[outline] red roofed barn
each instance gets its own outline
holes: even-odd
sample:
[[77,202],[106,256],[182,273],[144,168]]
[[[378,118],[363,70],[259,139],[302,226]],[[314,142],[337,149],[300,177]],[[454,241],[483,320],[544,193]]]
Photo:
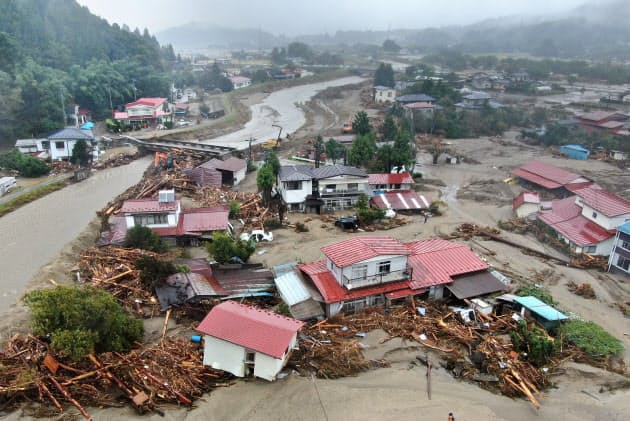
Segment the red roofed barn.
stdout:
[[211,367],[229,372],[236,376],[241,377],[252,375],[271,381],[275,380],[277,375],[286,363],[292,350],[297,344],[297,333],[304,323],[275,313],[240,304],[233,301],[226,301],[213,308],[198,326],[196,330],[204,335],[204,355],[203,364]]
[[512,171],[512,174],[518,177],[522,180],[537,187],[546,189],[550,191],[559,191],[557,190],[572,184],[588,182],[588,180],[578,175],[546,163],[538,161],[531,161],[526,164]]

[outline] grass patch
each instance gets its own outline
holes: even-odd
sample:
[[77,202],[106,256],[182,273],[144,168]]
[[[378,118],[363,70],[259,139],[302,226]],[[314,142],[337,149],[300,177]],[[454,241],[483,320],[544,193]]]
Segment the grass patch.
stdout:
[[553,298],[552,294],[546,288],[538,287],[533,284],[529,284],[519,288],[516,293],[516,295],[521,296],[532,296],[537,298],[541,301],[549,305],[553,306],[558,304]]
[[1,217],[27,204],[58,190],[64,188],[67,184],[63,181],[58,181],[36,189],[27,193],[23,194],[16,198],[0,205],[0,217]]
[[572,320],[563,324],[560,328],[559,332],[562,337],[588,354],[592,356],[607,356],[620,354],[623,350],[623,346],[620,340],[612,336],[600,326],[590,321]]

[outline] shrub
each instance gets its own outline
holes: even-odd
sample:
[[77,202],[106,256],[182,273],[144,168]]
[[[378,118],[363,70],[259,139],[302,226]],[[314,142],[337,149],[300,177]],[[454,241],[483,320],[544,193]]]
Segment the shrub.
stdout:
[[0,155],[0,167],[11,170],[15,170],[25,177],[37,177],[45,175],[50,171],[50,167],[41,160],[31,156],[23,154],[16,150],[14,150]]
[[510,332],[510,336],[515,350],[527,354],[526,360],[538,366],[546,364],[557,350],[556,342],[551,338],[549,338],[545,331],[535,326],[528,328],[527,323],[521,320],[517,330]]
[[519,288],[516,293],[516,295],[521,296],[532,296],[537,298],[541,301],[547,304],[552,306],[557,304],[550,292],[546,288],[538,287],[533,284],[529,284]]
[[171,262],[163,261],[157,259],[151,256],[142,256],[134,262],[137,269],[141,270],[140,279],[145,287],[152,289],[163,284],[167,277],[173,274],[180,272],[179,268]]
[[280,220],[276,219],[268,219],[263,222],[264,228],[268,230],[272,230],[282,228],[282,223]]
[[255,250],[254,246],[244,241],[236,241],[226,234],[215,232],[213,235],[212,241],[206,245],[208,253],[219,263],[223,264],[231,262],[233,257],[237,257],[244,262],[246,262],[254,251]]
[[104,291],[89,287],[84,288],[63,286],[58,286],[53,288],[33,291],[25,295],[24,300],[32,312],[32,331],[38,335],[50,335],[52,348],[74,359],[78,359],[92,352],[126,352],[134,342],[141,339],[143,331],[142,322],[127,315],[114,296]]
[[230,203],[229,214],[229,218],[237,218],[240,214],[241,205],[239,202],[235,201],[231,201]]
[[601,356],[618,355],[624,350],[621,341],[611,335],[600,326],[591,321],[572,320],[561,325],[559,332],[561,336],[569,342],[572,343],[590,355],[595,356]]
[[167,247],[162,238],[150,229],[150,228],[142,226],[134,226],[127,231],[125,239],[125,246],[131,248],[137,248],[152,251],[158,253],[162,253],[166,251]]
[[359,209],[357,213],[359,220],[361,225],[370,225],[375,222],[385,217],[385,210],[381,209]]

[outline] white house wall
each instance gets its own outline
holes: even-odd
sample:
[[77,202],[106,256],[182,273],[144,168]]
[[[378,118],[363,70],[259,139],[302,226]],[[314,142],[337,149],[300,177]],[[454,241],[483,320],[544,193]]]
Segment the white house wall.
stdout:
[[245,348],[229,342],[208,335],[204,335],[204,347],[203,364],[211,367],[229,372],[238,377],[244,377],[245,373]]
[[312,181],[308,180],[309,181],[302,181],[302,188],[299,190],[287,190],[286,186],[286,182],[282,182],[282,195],[285,202],[289,204],[296,203],[303,203],[308,195],[312,193]]
[[333,270],[333,274],[334,274],[339,283],[343,285],[343,281],[344,277],[351,279],[353,268],[362,265],[367,264],[367,277],[373,276],[378,274],[378,266],[379,262],[390,261],[390,272],[402,271],[406,269],[407,263],[407,256],[401,255],[383,255],[362,261],[350,266],[343,268],[339,277],[339,273]]
[[297,335],[294,335],[282,359],[278,359],[268,355],[257,352],[255,356],[254,375],[269,381],[273,381],[284,366],[290,354],[291,349],[296,346],[297,340]]
[[538,212],[540,210],[539,205],[530,203],[524,203],[524,204],[517,208],[515,213],[517,217],[522,218],[534,213]]
[[244,168],[236,172],[234,172],[234,185],[236,185],[242,181],[243,181],[246,176],[246,168]]
[[[52,161],[66,159],[72,156],[72,151],[77,140],[50,140],[50,156]],[[56,142],[63,142],[65,146],[61,149],[57,149]]]
[[152,116],[154,115],[156,111],[159,107],[154,107],[142,105],[138,105],[140,106],[136,106],[128,107],[127,110],[128,117],[147,116],[151,115]]
[[[582,215],[591,221],[595,223],[605,229],[608,230],[616,229],[617,227],[630,220],[630,213],[625,214],[614,217],[609,217],[587,205],[585,205],[576,201],[576,203],[582,205]],[[595,212],[597,216],[594,219],[593,214]]]
[[[364,178],[344,176],[336,176],[338,177],[333,177],[319,180],[319,190],[320,194],[326,194],[326,185],[335,185],[335,191],[341,191],[348,190],[348,184],[357,184],[358,191],[368,193],[368,178]],[[334,192],[328,192],[328,194],[332,194]]]

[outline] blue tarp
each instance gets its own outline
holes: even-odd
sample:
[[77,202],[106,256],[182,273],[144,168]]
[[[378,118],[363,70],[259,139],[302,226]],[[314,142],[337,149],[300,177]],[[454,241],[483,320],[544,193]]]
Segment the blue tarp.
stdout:
[[88,122],[86,123],[80,127],[80,129],[85,130],[90,130],[94,127],[94,123],[92,122]]

